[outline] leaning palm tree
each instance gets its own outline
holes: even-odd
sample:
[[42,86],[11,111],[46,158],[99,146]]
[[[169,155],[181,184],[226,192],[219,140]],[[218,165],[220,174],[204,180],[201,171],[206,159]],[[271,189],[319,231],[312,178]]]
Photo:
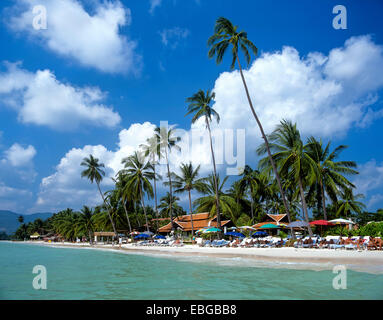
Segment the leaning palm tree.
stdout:
[[136,151],[134,154],[122,160],[122,164],[124,164],[124,172],[122,172],[126,174],[126,184],[124,188],[125,189],[124,193],[130,194],[137,199],[140,199],[141,204],[145,215],[147,231],[149,231],[149,225],[144,200],[144,194],[145,192],[150,199],[153,195],[153,191],[152,186],[150,182],[153,178],[153,174],[151,166],[149,162],[145,162],[145,158]]
[[[164,152],[167,168],[167,173],[169,181],[169,193],[171,198],[173,196],[172,183],[170,168],[169,161],[169,154],[173,148],[180,151],[180,147],[176,144],[182,139],[175,135],[175,126],[169,127],[171,128],[165,127],[159,127],[155,128],[155,135],[160,152]],[[170,201],[170,210],[169,212],[171,224],[171,229],[174,230],[172,204]]]
[[324,219],[327,220],[326,202],[325,191],[335,204],[337,201],[337,196],[341,190],[345,191],[347,189],[356,187],[343,175],[355,175],[359,172],[351,168],[356,168],[357,164],[353,161],[335,161],[341,152],[347,148],[347,146],[341,145],[335,148],[333,152],[330,153],[330,142],[323,148],[322,140],[318,141],[313,137],[308,138],[308,149],[307,151],[309,155],[315,162],[317,166],[317,178],[312,186],[311,185],[310,192],[316,189],[319,191],[317,196],[318,202],[318,207],[322,207]]
[[264,132],[263,127],[255,111],[243,73],[242,67],[239,58],[238,53],[239,47],[246,58],[247,65],[249,65],[251,61],[251,56],[248,49],[256,55],[258,51],[256,47],[247,37],[247,33],[243,31],[238,31],[238,27],[233,25],[229,20],[223,17],[217,19],[214,30],[215,32],[208,40],[208,46],[212,46],[211,47],[208,53],[209,58],[216,56],[216,63],[218,64],[222,62],[223,57],[230,45],[232,48],[232,58],[231,69],[234,69],[236,61],[238,64],[241,77],[246,93],[250,108],[259,128],[267,150],[269,160],[276,178],[281,196],[285,207],[289,222],[291,222],[289,205],[288,205],[275,162],[272,157],[267,137]]
[[[277,164],[280,169],[281,174],[288,180],[293,181],[298,185],[301,199],[304,216],[307,223],[309,222],[308,212],[304,189],[305,185],[311,185],[316,178],[317,174],[317,169],[316,164],[307,152],[308,145],[304,145],[301,139],[300,134],[295,124],[286,120],[282,120],[280,124],[279,124],[269,137],[271,142],[269,147],[263,144],[257,149],[259,156],[267,152],[265,150],[270,147],[274,152],[273,159]],[[269,163],[267,157],[260,160],[260,167],[267,167]],[[312,232],[311,227],[308,227],[310,236],[312,236]]]
[[159,227],[158,220],[158,214],[157,193],[156,180],[161,178],[160,174],[156,174],[156,165],[161,157],[162,155],[160,147],[156,135],[152,136],[154,137],[149,138],[146,140],[147,144],[141,144],[140,146],[143,150],[145,156],[150,158],[150,162],[152,166],[154,175],[153,178],[154,193],[155,207],[156,219],[157,231]]
[[[197,206],[197,212],[209,212],[212,217],[216,212],[217,199],[216,194],[216,190],[218,189],[219,196],[219,205],[221,209],[223,214],[226,214],[230,216],[232,220],[236,220],[237,206],[235,199],[231,196],[223,191],[224,186],[228,178],[228,176],[225,177],[221,183],[219,175],[215,179],[213,174],[212,174],[205,178],[203,183],[196,188],[199,192],[206,195],[201,197],[194,200],[193,204]],[[218,188],[217,187],[216,189],[215,180],[218,184]]]
[[108,214],[114,233],[117,235],[116,227],[112,218],[109,210],[109,206],[106,201],[103,193],[101,192],[100,183],[105,175],[105,171],[102,168],[106,167],[103,163],[99,163],[99,159],[93,157],[93,155],[89,155],[89,158],[84,158],[82,162],[81,161],[81,166],[83,166],[87,168],[81,172],[81,177],[85,177],[89,179],[91,183],[95,182],[97,186],[98,190],[107,209]]
[[215,97],[215,93],[208,90],[207,89],[206,93],[202,90],[200,90],[196,93],[185,101],[189,102],[188,111],[186,115],[193,114],[192,123],[195,123],[199,118],[204,118],[206,126],[209,132],[210,144],[213,166],[213,176],[215,181],[214,185],[216,189],[215,190],[216,205],[215,205],[217,217],[217,227],[221,229],[220,206],[218,187],[216,167],[215,158],[212,140],[210,124],[214,116],[218,124],[220,120],[219,114],[210,106]]
[[175,188],[175,193],[181,193],[188,192],[191,223],[192,231],[192,236],[194,235],[193,214],[192,208],[191,193],[192,190],[201,185],[203,179],[198,179],[199,172],[200,168],[200,164],[194,169],[191,161],[188,165],[183,163],[180,166],[181,173],[182,174],[178,175],[174,173],[172,175],[174,180],[173,184]]

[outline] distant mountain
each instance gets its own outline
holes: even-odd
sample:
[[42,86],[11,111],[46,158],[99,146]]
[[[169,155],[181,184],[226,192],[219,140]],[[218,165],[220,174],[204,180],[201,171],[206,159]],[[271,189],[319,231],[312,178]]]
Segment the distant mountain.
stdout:
[[44,220],[48,218],[54,214],[52,213],[37,213],[26,215],[28,214],[21,214],[5,210],[0,210],[0,232],[3,231],[10,235],[11,234],[12,234],[16,231],[20,224],[18,221],[18,217],[21,215],[24,217],[24,223],[28,223],[33,221],[38,218]]

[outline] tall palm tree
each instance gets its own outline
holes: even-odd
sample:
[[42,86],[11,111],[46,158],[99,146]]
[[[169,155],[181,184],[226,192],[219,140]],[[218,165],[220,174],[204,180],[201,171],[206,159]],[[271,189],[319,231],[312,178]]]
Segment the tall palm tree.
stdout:
[[246,59],[247,65],[249,65],[251,61],[251,57],[249,50],[255,55],[257,55],[257,48],[247,37],[247,33],[243,31],[238,31],[238,27],[233,25],[229,20],[223,17],[217,19],[214,30],[215,33],[208,39],[208,46],[211,47],[208,53],[209,58],[216,56],[216,63],[218,64],[222,62],[223,57],[230,45],[232,48],[232,58],[231,69],[234,69],[236,61],[238,64],[241,77],[246,93],[250,108],[259,128],[267,150],[269,160],[276,178],[281,196],[285,207],[289,222],[291,222],[289,205],[288,205],[275,162],[272,157],[267,137],[265,133],[262,125],[254,109],[252,102],[244,76],[238,53],[238,49],[240,48]]
[[[170,168],[169,161],[169,154],[173,148],[180,151],[180,147],[176,144],[182,139],[175,135],[175,126],[169,127],[171,128],[165,127],[159,127],[155,128],[155,135],[160,152],[164,152],[167,168],[167,173],[169,181],[169,193],[171,198],[173,196],[172,183]],[[169,212],[172,231],[174,229],[172,203],[170,201],[170,210]]]
[[[301,139],[300,134],[295,123],[294,125],[291,121],[283,120],[276,128],[269,137],[271,142],[269,146],[274,152],[272,156],[280,169],[281,174],[283,174],[286,179],[297,183],[302,203],[303,212],[307,223],[309,222],[308,211],[304,191],[304,184],[311,185],[315,179],[317,174],[316,164],[307,152],[308,145],[304,145]],[[260,156],[265,153],[267,148],[265,144],[262,144],[257,151]],[[268,157],[260,160],[260,165],[264,167],[268,165]],[[312,234],[311,227],[308,227],[310,237]]]
[[127,177],[126,176],[123,171],[119,171],[117,174],[117,179],[113,179],[115,183],[115,187],[116,197],[121,200],[122,205],[124,209],[125,214],[128,224],[129,230],[129,234],[133,233],[132,232],[132,229],[131,224],[126,205],[128,199],[132,198],[130,192],[131,191],[126,188],[125,189]]
[[156,135],[152,136],[154,137],[149,138],[146,140],[146,144],[141,144],[140,147],[142,148],[145,155],[146,156],[150,158],[150,162],[153,168],[153,172],[154,174],[153,178],[154,194],[155,205],[156,219],[157,231],[159,227],[158,220],[158,214],[157,193],[156,180],[161,178],[160,174],[156,174],[156,166],[157,162],[161,157],[162,155],[160,147]]
[[309,155],[315,162],[317,166],[317,178],[310,190],[319,189],[318,196],[318,206],[321,201],[321,205],[323,212],[324,219],[327,220],[326,202],[325,191],[335,204],[337,201],[337,196],[340,190],[346,191],[345,190],[351,187],[356,187],[343,175],[355,175],[359,172],[351,168],[356,168],[357,164],[353,161],[335,161],[341,152],[348,147],[344,145],[337,146],[330,154],[330,148],[331,142],[329,142],[324,149],[322,140],[318,141],[313,137],[308,138],[308,145],[307,152]]
[[114,232],[117,236],[117,231],[109,209],[109,206],[106,201],[104,195],[101,191],[100,184],[103,179],[103,176],[105,176],[105,172],[102,168],[106,167],[103,163],[99,163],[99,159],[93,157],[93,155],[89,155],[89,158],[84,158],[82,162],[81,161],[81,166],[83,166],[87,168],[81,172],[81,177],[85,177],[89,179],[91,183],[95,182],[97,186],[99,192],[106,207],[107,207],[107,212]]
[[194,169],[191,162],[188,164],[181,163],[180,168],[182,174],[178,175],[174,173],[172,175],[174,180],[173,184],[175,188],[175,193],[181,193],[188,192],[189,204],[191,222],[192,232],[192,237],[194,234],[193,216],[191,196],[191,191],[197,187],[202,184],[202,179],[198,179],[199,172],[200,168],[200,164]]
[[149,231],[149,225],[144,200],[144,194],[145,192],[150,199],[153,195],[153,191],[152,186],[150,182],[153,178],[153,174],[151,164],[145,161],[144,157],[142,156],[136,151],[134,154],[122,160],[122,164],[124,164],[124,173],[126,173],[126,183],[125,188],[126,192],[131,194],[140,199],[142,207],[144,211],[146,222],[147,231]]
[[[211,174],[206,178],[205,178],[203,183],[196,188],[200,192],[207,195],[201,197],[194,200],[193,204],[197,206],[197,212],[209,212],[212,217],[216,212],[217,199],[216,195],[216,191],[218,188],[219,197],[219,205],[221,209],[223,214],[228,214],[232,218],[230,219],[235,220],[236,216],[237,207],[235,199],[231,196],[227,194],[223,191],[224,186],[228,178],[228,176],[225,177],[221,183],[219,175],[215,179],[213,174]],[[217,189],[214,181],[217,181],[218,187]]]
[[188,111],[186,115],[193,114],[192,123],[195,123],[199,118],[203,117],[205,121],[206,127],[208,129],[210,141],[210,146],[212,158],[213,166],[213,176],[215,181],[214,186],[215,186],[216,200],[216,205],[215,205],[217,217],[217,228],[221,228],[220,206],[217,177],[215,158],[212,140],[210,124],[214,116],[218,124],[220,120],[219,114],[210,106],[215,97],[215,93],[208,90],[207,89],[206,93],[202,90],[200,90],[196,93],[185,101],[189,102]]
[[353,214],[361,214],[363,209],[367,207],[361,202],[357,200],[365,197],[361,194],[354,195],[351,188],[349,189],[345,189],[343,193],[342,194],[342,199],[338,201],[338,209],[336,213],[337,218],[338,217],[343,216],[347,217],[352,215]]

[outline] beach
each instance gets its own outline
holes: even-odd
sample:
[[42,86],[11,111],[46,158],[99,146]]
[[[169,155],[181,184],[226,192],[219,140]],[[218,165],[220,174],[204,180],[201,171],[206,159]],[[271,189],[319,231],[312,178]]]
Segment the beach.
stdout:
[[378,274],[383,274],[383,251],[352,250],[316,249],[310,249],[286,247],[278,248],[235,248],[223,247],[219,248],[207,247],[200,247],[197,245],[185,245],[180,247],[140,246],[135,246],[131,244],[122,244],[120,249],[119,245],[105,244],[90,245],[89,243],[73,243],[67,242],[57,243],[50,243],[42,241],[27,241],[22,243],[24,243],[54,247],[60,247],[85,248],[99,250],[106,250],[119,251],[123,253],[154,255],[164,255],[176,258],[177,257],[221,258],[229,260],[241,258],[255,263],[281,267],[311,270],[330,270],[336,265],[346,265],[348,269],[356,271]]

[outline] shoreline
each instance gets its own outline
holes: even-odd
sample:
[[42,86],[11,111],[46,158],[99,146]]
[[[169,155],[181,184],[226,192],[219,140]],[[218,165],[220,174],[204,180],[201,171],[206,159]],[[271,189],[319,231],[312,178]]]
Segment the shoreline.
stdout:
[[[162,256],[166,256],[172,258],[217,258],[216,260],[224,259],[231,261],[240,258],[255,265],[260,264],[266,267],[288,268],[308,270],[332,270],[333,266],[338,265],[346,265],[350,270],[375,274],[383,274],[383,251],[367,251],[323,249],[267,248],[222,248],[200,247],[196,245],[188,245],[180,247],[141,247],[130,244],[123,244],[120,249],[118,244],[113,246],[111,244],[95,245],[91,245],[88,243],[49,243],[42,241],[9,241],[13,243],[30,244],[56,248],[79,248],[110,251],[128,254],[138,254]],[[209,259],[209,262],[214,262],[214,260]]]

